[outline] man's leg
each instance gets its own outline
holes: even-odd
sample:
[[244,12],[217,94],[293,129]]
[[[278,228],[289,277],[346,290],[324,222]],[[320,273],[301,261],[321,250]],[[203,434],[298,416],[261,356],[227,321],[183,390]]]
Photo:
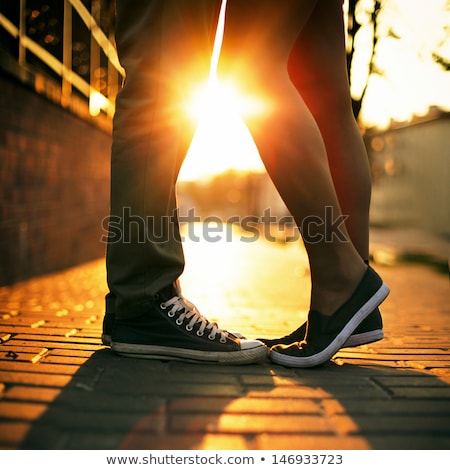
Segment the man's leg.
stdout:
[[117,23],[116,38],[119,58],[126,71],[125,85],[118,96],[114,124],[111,169],[111,213],[107,259],[107,272],[110,294],[106,299],[109,307],[114,304],[115,317],[111,345],[113,351],[125,356],[182,360],[201,362],[245,364],[262,360],[267,356],[266,348],[261,342],[241,339],[204,318],[194,306],[183,298],[176,282],[183,270],[184,261],[176,212],[175,186],[179,170],[194,130],[182,108],[194,86],[208,78],[214,22],[218,4],[217,0],[141,0],[132,2],[117,0]]
[[111,211],[106,263],[109,288],[114,297],[114,309],[118,318],[129,318],[140,314],[147,298],[177,279],[183,271],[184,261],[178,228],[175,187],[177,176],[193,132],[180,110],[180,103],[191,84],[208,76],[212,29],[217,2],[210,0],[191,2],[184,0],[135,0],[132,6],[125,0],[117,0],[116,41],[120,60],[126,72],[125,83],[117,98],[114,122],[111,167]]

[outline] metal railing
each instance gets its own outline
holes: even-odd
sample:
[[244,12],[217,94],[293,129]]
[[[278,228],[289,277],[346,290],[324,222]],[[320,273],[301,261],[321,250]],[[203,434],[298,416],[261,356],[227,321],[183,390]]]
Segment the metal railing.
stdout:
[[92,117],[104,113],[109,118],[113,116],[115,99],[120,81],[124,77],[124,72],[119,62],[113,40],[113,32],[114,18],[113,3],[105,0],[3,0],[0,5],[0,52],[8,54],[10,59],[17,61],[19,67],[30,70],[56,82],[59,89],[53,95],[54,101],[59,101],[61,106],[69,107],[74,94],[79,98],[85,99],[89,104],[89,112]]

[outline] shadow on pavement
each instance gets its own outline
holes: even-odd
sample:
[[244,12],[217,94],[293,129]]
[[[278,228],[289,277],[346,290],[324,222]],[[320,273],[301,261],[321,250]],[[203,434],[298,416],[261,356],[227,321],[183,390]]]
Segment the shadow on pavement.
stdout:
[[269,363],[251,366],[217,366],[133,359],[118,357],[105,348],[93,354],[81,367],[32,427],[22,444],[21,449],[214,449],[218,450],[265,449],[450,449],[450,384],[424,372],[379,365],[352,365],[339,358],[315,369],[292,370]]
[[[260,366],[218,366],[124,358],[115,355],[105,348],[94,353],[84,364],[61,391],[58,397],[48,405],[48,409],[34,424],[21,445],[21,449],[193,449],[208,446],[204,436],[217,433],[220,421],[228,406],[252,389],[245,384],[246,372],[257,370],[264,383],[259,389],[268,392],[273,388],[272,377]],[[217,443],[224,439],[233,449],[233,436],[222,438],[219,432]]]

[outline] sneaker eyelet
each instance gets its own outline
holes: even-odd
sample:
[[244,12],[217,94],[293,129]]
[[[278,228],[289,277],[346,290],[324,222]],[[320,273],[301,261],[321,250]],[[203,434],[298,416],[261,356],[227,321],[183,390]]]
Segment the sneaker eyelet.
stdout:
[[173,318],[175,316],[175,312],[168,311],[170,312],[167,313],[168,317]]
[[186,330],[189,331],[189,332],[193,330],[193,327],[189,325],[186,325]]
[[220,343],[225,344],[227,342],[226,338],[220,338]]
[[161,309],[163,310],[167,309],[167,307],[165,303],[161,303],[160,306]]
[[181,320],[181,322],[179,317],[176,321],[176,323],[179,327],[180,326],[183,324],[183,320]]
[[215,340],[215,334],[214,336],[210,335],[208,335],[208,339],[212,341]]
[[199,329],[196,334],[200,337],[204,335],[204,332],[201,332]]

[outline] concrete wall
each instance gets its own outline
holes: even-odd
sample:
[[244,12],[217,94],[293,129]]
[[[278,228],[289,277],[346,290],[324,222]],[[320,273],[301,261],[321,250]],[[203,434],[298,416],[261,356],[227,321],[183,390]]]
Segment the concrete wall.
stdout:
[[371,162],[374,183],[373,190],[371,220],[374,225],[409,226],[422,229],[436,235],[450,236],[449,190],[450,144],[450,119],[448,114],[435,119],[416,123],[406,127],[395,128],[379,134],[371,134],[366,137]]
[[100,243],[102,219],[108,215],[109,201],[109,157],[111,138],[109,133],[61,108],[0,70],[0,232],[1,236],[0,257],[0,285],[10,284],[37,275],[72,266],[104,255],[105,245]]

